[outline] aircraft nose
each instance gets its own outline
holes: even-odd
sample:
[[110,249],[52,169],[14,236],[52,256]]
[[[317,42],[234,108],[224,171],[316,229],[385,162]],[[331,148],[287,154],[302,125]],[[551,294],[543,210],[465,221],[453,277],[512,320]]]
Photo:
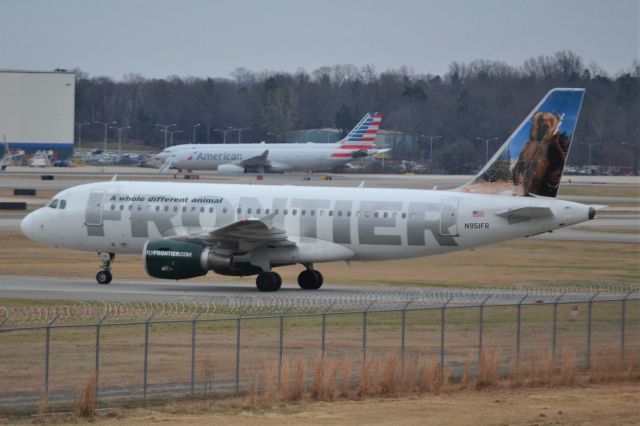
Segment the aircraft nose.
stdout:
[[168,158],[169,154],[165,152],[161,152],[155,155],[156,159],[161,160],[166,160],[164,159]]
[[36,225],[35,223],[34,212],[33,212],[25,216],[20,223],[20,229],[23,234],[29,238],[33,240],[33,236]]

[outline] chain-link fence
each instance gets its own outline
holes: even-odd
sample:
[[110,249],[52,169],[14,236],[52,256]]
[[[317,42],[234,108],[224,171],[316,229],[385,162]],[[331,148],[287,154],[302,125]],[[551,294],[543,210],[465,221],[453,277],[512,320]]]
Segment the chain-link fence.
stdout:
[[566,350],[574,351],[579,366],[586,368],[600,352],[621,359],[640,355],[640,294],[636,292],[586,292],[565,290],[561,291],[447,290],[403,290],[390,292],[346,294],[329,297],[293,296],[245,297],[201,300],[190,303],[91,303],[37,307],[0,307],[0,408],[37,405],[44,397],[51,402],[68,402],[95,374],[98,401],[201,394],[238,394],[246,390],[258,375],[269,369],[276,370],[278,378],[286,360],[303,359],[310,363],[319,357],[349,358],[355,372],[366,360],[394,353],[401,359],[432,360],[454,375],[470,357],[478,362],[484,349],[498,349],[503,363],[518,361],[527,362],[545,351],[555,360]]

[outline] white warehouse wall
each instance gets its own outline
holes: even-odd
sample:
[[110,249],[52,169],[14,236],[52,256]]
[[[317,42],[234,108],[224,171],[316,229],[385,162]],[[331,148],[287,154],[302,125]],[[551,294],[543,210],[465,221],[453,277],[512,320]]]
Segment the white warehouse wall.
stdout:
[[75,77],[74,72],[50,72],[7,70],[0,70],[0,147],[2,147],[2,133],[12,148],[24,149],[30,152],[43,149],[58,151],[64,150],[66,155],[73,149],[74,133]]

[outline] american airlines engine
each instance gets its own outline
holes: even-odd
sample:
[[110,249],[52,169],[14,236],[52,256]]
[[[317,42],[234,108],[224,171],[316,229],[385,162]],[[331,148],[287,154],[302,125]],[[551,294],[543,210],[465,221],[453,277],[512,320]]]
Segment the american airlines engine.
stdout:
[[221,275],[255,276],[258,291],[277,291],[283,281],[274,268],[300,263],[303,267],[297,282],[302,289],[319,289],[325,281],[315,264],[334,261],[369,261],[416,257],[445,253],[542,233],[594,219],[596,211],[594,207],[556,198],[584,94],[584,89],[554,89],[537,105],[474,179],[456,190],[446,191],[403,189],[234,185],[228,184],[111,181],[81,185],[59,192],[48,205],[29,214],[21,223],[21,231],[31,239],[59,247],[98,252],[103,264],[96,277],[99,284],[108,284],[112,279],[112,263],[118,253],[142,253],[146,273],[155,278],[178,280],[202,276],[211,271]]

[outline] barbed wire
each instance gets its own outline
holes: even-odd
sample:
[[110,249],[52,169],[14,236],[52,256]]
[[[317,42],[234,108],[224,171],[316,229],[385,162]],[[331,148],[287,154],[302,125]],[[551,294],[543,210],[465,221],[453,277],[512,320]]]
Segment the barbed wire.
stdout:
[[69,304],[38,306],[0,306],[0,327],[46,323],[55,318],[57,322],[89,322],[104,318],[110,321],[128,321],[144,319],[154,315],[154,319],[183,319],[195,317],[244,315],[311,313],[327,311],[362,310],[366,309],[377,310],[399,309],[409,305],[413,308],[441,306],[445,303],[449,306],[511,305],[521,303],[552,303],[561,297],[564,303],[577,303],[602,300],[640,299],[640,288],[628,285],[606,285],[583,287],[538,288],[522,285],[508,288],[471,289],[457,288],[403,288],[391,290],[365,291],[351,291],[338,294],[317,292],[313,293],[302,292],[298,295],[282,294],[258,294],[252,295],[199,297],[178,302],[135,302],[77,302]]

